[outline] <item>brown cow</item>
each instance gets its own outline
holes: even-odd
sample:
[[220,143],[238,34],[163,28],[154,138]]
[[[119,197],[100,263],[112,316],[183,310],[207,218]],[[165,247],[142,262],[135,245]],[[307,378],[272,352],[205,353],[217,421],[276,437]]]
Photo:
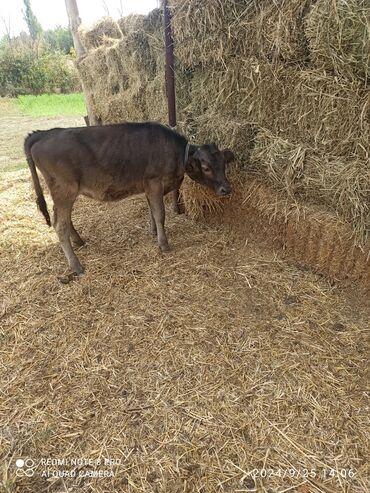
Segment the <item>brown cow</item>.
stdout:
[[137,193],[145,193],[149,204],[151,219],[151,230],[157,237],[159,246],[162,252],[168,251],[169,247],[164,228],[165,214],[163,196],[169,192],[179,188],[186,173],[195,181],[213,190],[219,195],[227,195],[232,191],[225,174],[225,164],[235,159],[232,152],[227,149],[220,151],[215,144],[197,146],[190,144],[184,136],[158,123],[146,122],[74,128],[57,128],[45,131],[36,131],[26,137],[24,147],[31,173],[37,197],[37,204],[50,227],[51,221],[35,167],[41,172],[50,191],[54,204],[54,219],[53,224],[70,267],[77,274],[83,273],[83,268],[72,248],[71,239],[77,245],[82,245],[83,241],[72,224],[71,215],[73,205],[79,193],[100,201],[115,201]]

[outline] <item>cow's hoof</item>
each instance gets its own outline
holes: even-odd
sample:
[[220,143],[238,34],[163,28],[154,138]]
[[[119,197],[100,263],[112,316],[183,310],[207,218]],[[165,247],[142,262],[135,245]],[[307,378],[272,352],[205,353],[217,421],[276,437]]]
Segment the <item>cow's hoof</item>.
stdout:
[[59,281],[63,284],[68,284],[73,281],[77,279],[79,275],[74,272],[72,272],[67,275],[62,277],[58,277]]
[[72,269],[75,276],[78,276],[84,273],[84,267],[80,264],[76,266]]
[[160,249],[161,253],[169,253],[171,250],[168,244],[166,245],[160,245]]

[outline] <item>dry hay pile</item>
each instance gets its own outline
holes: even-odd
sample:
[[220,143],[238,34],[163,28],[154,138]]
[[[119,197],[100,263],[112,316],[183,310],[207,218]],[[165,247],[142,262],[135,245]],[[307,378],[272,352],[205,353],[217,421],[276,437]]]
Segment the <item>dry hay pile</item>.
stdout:
[[116,122],[126,120],[146,120],[151,119],[160,120],[165,117],[166,106],[163,96],[163,76],[158,76],[164,66],[162,34],[160,28],[162,21],[161,11],[157,9],[148,16],[129,16],[118,23],[108,18],[102,20],[90,31],[81,31],[83,42],[88,54],[78,62],[78,68],[93,102],[93,110],[96,116],[106,123]]
[[[87,53],[78,63],[80,74],[86,85],[93,107],[94,114],[105,123],[119,122],[124,120],[139,121],[146,120],[167,121],[167,105],[164,94],[165,93],[164,80],[163,18],[161,9],[155,9],[146,16],[140,15],[130,15],[116,22],[109,18],[102,19],[89,31],[81,30],[82,39]],[[179,106],[184,106],[188,99],[188,91],[186,87],[186,75],[180,68],[177,72],[178,102]]]
[[273,2],[266,0],[226,0],[170,0],[174,19],[176,47],[178,59],[182,65],[192,67],[199,65],[207,66],[227,65],[228,60],[235,57],[247,58],[251,56],[260,56],[269,60],[285,60],[289,61],[305,58],[307,51],[306,43],[300,35],[304,16],[311,2],[307,0],[296,0]]
[[[233,149],[237,157],[236,172],[232,178],[248,197],[248,185],[242,183],[252,176],[265,181],[292,200],[304,205],[320,206],[329,216],[347,224],[355,243],[369,253],[368,241],[370,228],[370,138],[368,73],[370,8],[364,0],[311,0],[247,1],[233,0],[172,0],[170,4],[173,17],[177,71],[178,124],[181,130],[196,142],[213,141]],[[164,54],[161,10],[157,9],[147,16],[131,16],[121,19],[118,23],[105,19],[94,28],[90,36],[86,33],[88,54],[79,64],[81,73],[92,94],[96,114],[105,122],[152,119],[167,122],[164,83]],[[194,217],[206,216],[207,211],[221,212],[225,202],[192,184],[185,182],[184,191],[185,201]]]
[[98,47],[109,40],[120,39],[122,36],[121,30],[120,30],[118,25],[109,17],[105,17],[97,22],[91,29],[87,30],[80,28],[80,34],[81,40],[85,50],[93,49]]
[[[176,52],[179,60],[192,70],[191,103],[186,109],[184,128],[200,141],[207,137],[234,148],[240,161],[247,171],[267,180],[272,186],[298,201],[320,205],[337,215],[348,223],[358,244],[365,245],[370,230],[369,101],[368,80],[370,7],[366,2],[359,0],[345,2],[333,0],[263,2],[172,0],[176,41]],[[184,193],[194,208],[199,188],[187,186]],[[200,195],[199,208],[204,210],[205,203]],[[257,129],[257,137],[251,140],[251,134]]]
[[359,79],[367,85],[369,76],[370,60],[370,23],[369,4],[367,0],[349,0],[338,2],[330,0],[321,0],[314,5],[306,24],[306,34],[310,48],[311,56],[315,63],[322,66],[329,71],[354,80]]
[[[59,281],[66,263],[54,232],[46,226],[35,205],[27,171],[19,171],[4,179],[0,197],[0,267],[2,274],[0,289],[0,324],[1,356],[0,443],[1,481],[6,493],[107,493],[118,492],[185,493],[284,492],[307,493],[363,493],[369,490],[370,431],[367,365],[370,348],[368,334],[369,308],[357,303],[358,292],[339,289],[309,271],[303,271],[251,242],[243,246],[224,230],[169,213],[167,224],[173,252],[163,258],[149,232],[147,203],[140,196],[112,204],[100,204],[83,198],[77,201],[74,212],[74,223],[88,243],[79,252],[87,271],[81,278],[65,284]],[[93,465],[39,465],[39,459],[89,459]],[[34,459],[36,467],[31,477],[16,473],[16,458]],[[121,460],[120,465],[96,467],[95,460]],[[97,470],[114,473],[113,477],[88,477]],[[56,477],[63,470],[76,472],[76,477]],[[263,200],[263,194],[254,189],[253,196]],[[272,200],[269,215],[274,215]],[[50,477],[41,476],[46,469]]]

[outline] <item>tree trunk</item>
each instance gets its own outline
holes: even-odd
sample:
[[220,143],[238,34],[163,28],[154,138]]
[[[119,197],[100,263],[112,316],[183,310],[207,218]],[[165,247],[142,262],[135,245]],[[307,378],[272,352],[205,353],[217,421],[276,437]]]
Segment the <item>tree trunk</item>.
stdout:
[[[65,0],[65,3],[67,12],[75,50],[76,50],[77,60],[84,56],[86,53],[81,41],[78,29],[81,23],[81,19],[80,19],[76,0]],[[97,120],[93,112],[90,100],[83,81],[81,80],[82,89],[84,94],[85,100],[88,115],[89,125],[96,125]]]

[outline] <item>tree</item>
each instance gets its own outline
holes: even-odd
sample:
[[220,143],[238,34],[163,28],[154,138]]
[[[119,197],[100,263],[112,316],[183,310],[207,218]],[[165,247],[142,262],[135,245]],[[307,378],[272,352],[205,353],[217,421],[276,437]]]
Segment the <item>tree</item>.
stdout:
[[49,47],[51,51],[60,51],[70,55],[71,49],[73,46],[73,41],[71,31],[67,28],[58,26],[55,28],[44,31],[43,35],[44,39]]
[[31,38],[35,41],[39,38],[42,33],[42,29],[41,25],[32,10],[30,0],[23,0],[24,6],[25,6],[25,10],[23,12],[23,16],[25,21],[26,21]]

